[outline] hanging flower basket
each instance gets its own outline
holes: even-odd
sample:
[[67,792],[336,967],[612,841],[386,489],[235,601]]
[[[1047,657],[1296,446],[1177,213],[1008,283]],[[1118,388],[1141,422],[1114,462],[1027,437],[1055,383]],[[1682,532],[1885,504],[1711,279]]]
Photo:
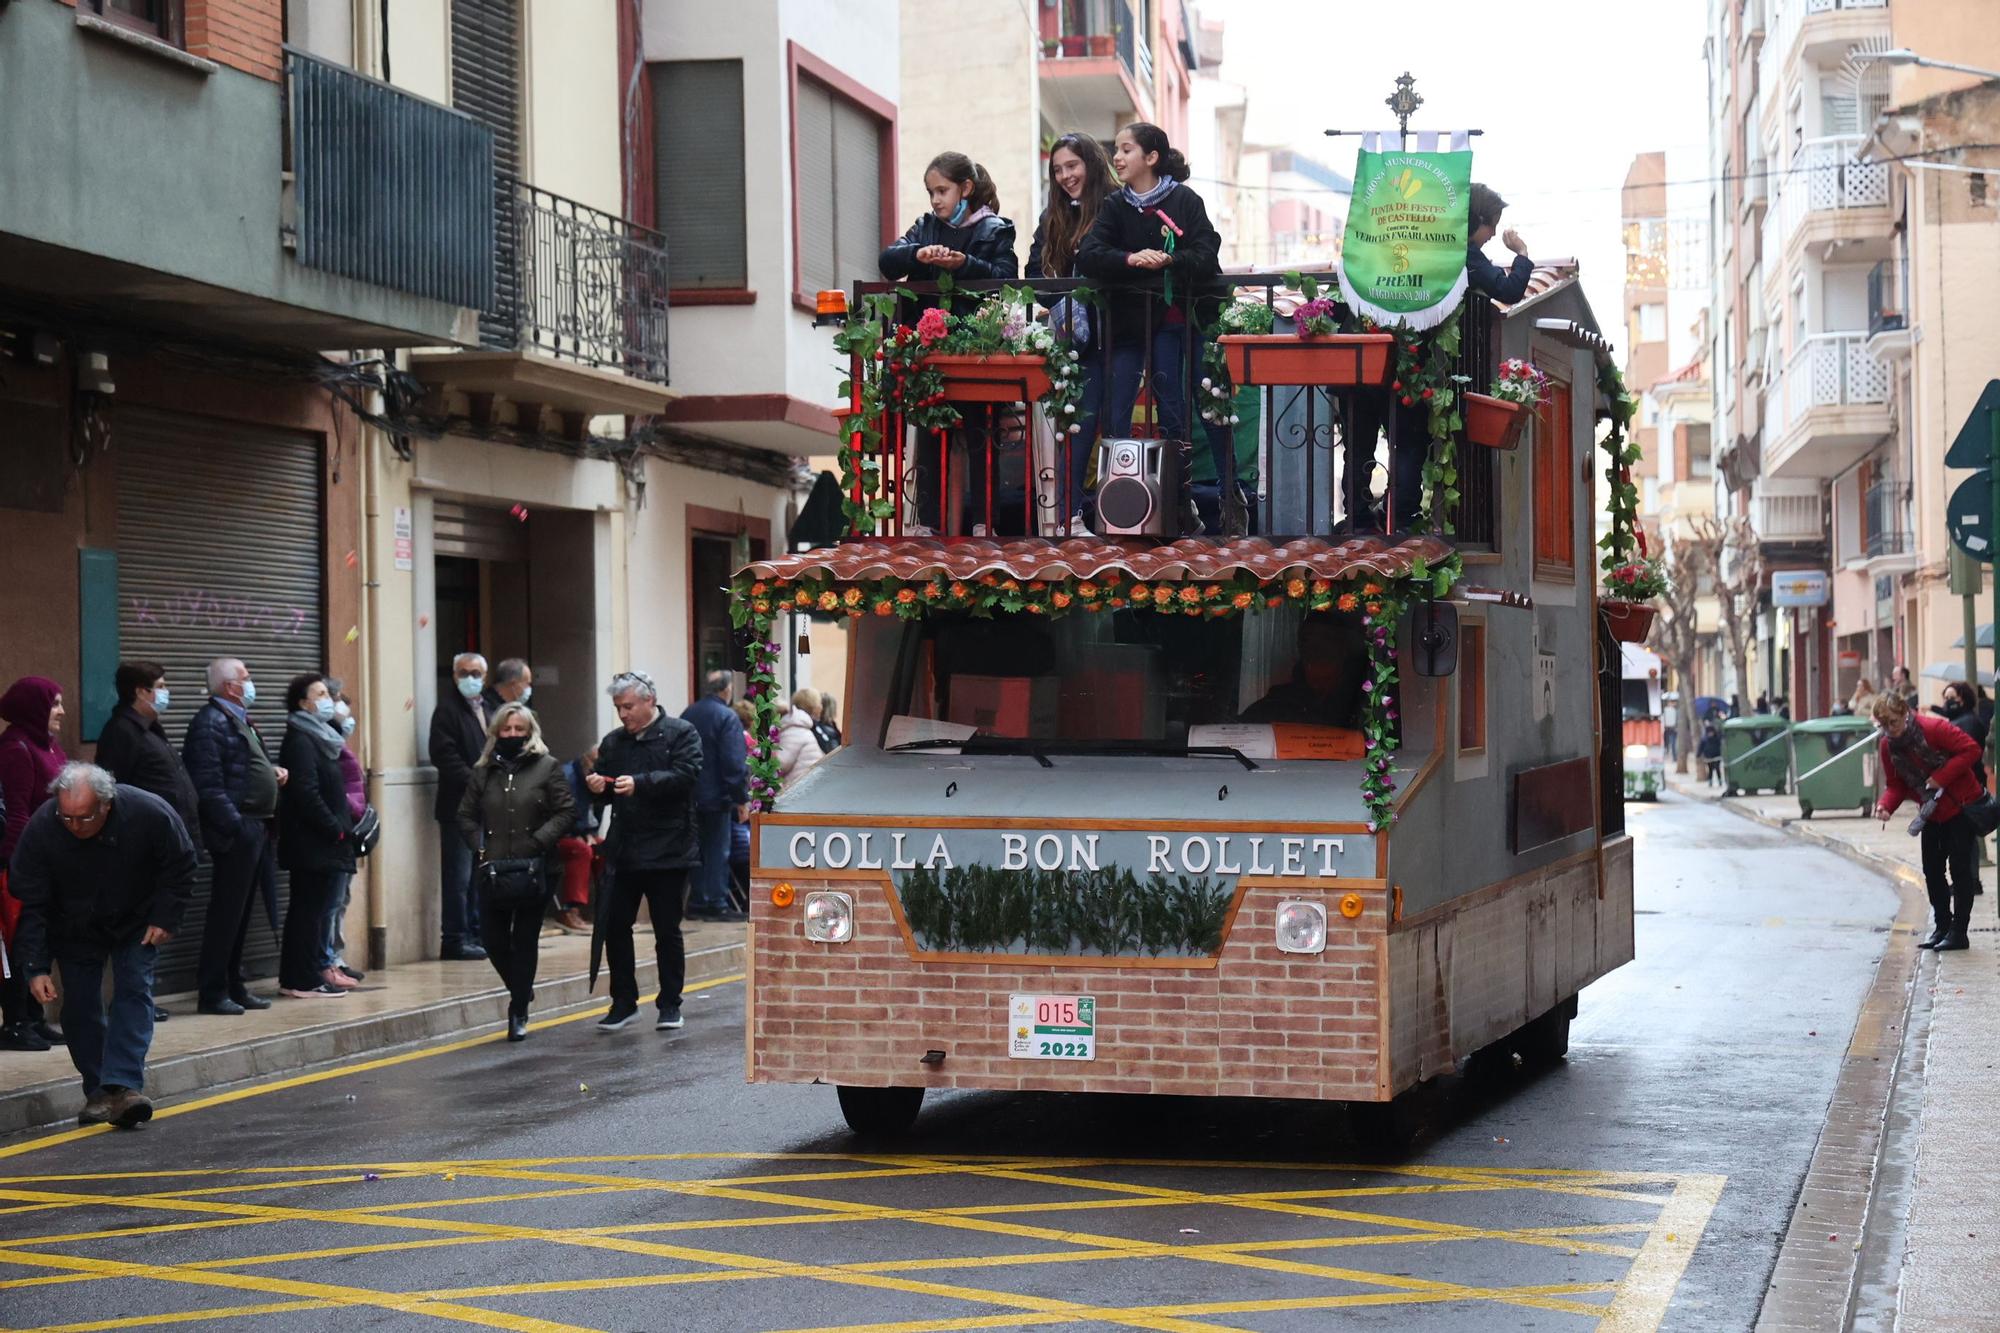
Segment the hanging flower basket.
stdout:
[[1641,644],[1645,643],[1658,609],[1649,603],[1601,597],[1598,610],[1610,629],[1615,642]]
[[924,368],[937,371],[943,378],[943,397],[946,402],[989,404],[1039,401],[1050,391],[1051,385],[1044,356],[1035,354],[947,355],[924,355],[918,363]]
[[1466,392],[1461,398],[1464,415],[1466,437],[1469,443],[1493,449],[1511,451],[1517,447],[1521,433],[1529,418],[1528,405],[1480,393]]
[[1286,334],[1263,335],[1225,335],[1215,340],[1223,348],[1231,379],[1235,384],[1308,385],[1332,387],[1379,386],[1388,382],[1394,339],[1390,334],[1339,334],[1301,338]]

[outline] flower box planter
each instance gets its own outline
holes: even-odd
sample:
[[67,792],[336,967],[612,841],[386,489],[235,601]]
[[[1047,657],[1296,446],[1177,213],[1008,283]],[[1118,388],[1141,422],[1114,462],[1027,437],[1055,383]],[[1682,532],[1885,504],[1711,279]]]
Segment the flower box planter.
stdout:
[[1109,57],[1115,53],[1115,38],[1108,34],[1088,36],[1088,53],[1094,57]]
[[1086,54],[1088,47],[1088,38],[1081,35],[1071,35],[1060,38],[1061,54],[1065,57],[1079,57]]
[[1658,609],[1650,603],[1628,601],[1608,597],[1599,599],[1599,611],[1610,629],[1614,640],[1621,643],[1641,644],[1645,642]]
[[943,395],[947,402],[984,404],[1037,402],[1050,391],[1051,385],[1044,358],[1039,355],[995,354],[986,356],[964,355],[927,355],[919,363],[925,368],[938,371],[943,377]]
[[1511,451],[1517,447],[1522,431],[1530,416],[1529,406],[1485,394],[1468,392],[1462,397],[1466,437],[1469,443],[1493,449]]
[[1302,338],[1289,334],[1252,335],[1224,335],[1215,341],[1223,348],[1231,379],[1238,385],[1310,385],[1332,387],[1379,386],[1389,382],[1394,338],[1388,334],[1339,334]]

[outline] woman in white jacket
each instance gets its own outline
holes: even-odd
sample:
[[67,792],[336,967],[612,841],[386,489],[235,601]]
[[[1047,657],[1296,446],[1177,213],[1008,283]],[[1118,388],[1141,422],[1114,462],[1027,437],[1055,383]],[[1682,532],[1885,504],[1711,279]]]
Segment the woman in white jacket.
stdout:
[[780,725],[777,753],[782,791],[825,755],[814,731],[821,709],[820,694],[809,688],[802,688],[792,697],[793,708]]

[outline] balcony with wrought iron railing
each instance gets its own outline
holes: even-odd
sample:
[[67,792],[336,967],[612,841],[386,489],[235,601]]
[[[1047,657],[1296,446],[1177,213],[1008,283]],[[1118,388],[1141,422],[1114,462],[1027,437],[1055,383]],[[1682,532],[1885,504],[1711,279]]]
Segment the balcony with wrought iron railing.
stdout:
[[1863,550],[1870,561],[1893,560],[1911,555],[1915,550],[1908,513],[1910,497],[1910,486],[1895,478],[1883,478],[1870,485],[1866,490]]
[[1804,140],[1794,153],[1779,195],[1780,238],[1785,244],[1859,241],[1873,239],[1885,241],[1892,233],[1889,168],[1885,164],[1858,162],[1855,156],[1865,140],[1861,135],[1838,135]]
[[1909,314],[1909,297],[1905,270],[1898,260],[1888,259],[1875,264],[1868,275],[1867,294],[1869,316],[1868,333],[1868,351],[1885,361],[1895,361],[1909,356],[1912,341]]
[[1812,334],[1795,349],[1782,377],[1782,391],[1767,396],[1767,407],[1780,413],[1766,423],[1766,438],[1774,442],[1766,457],[1766,475],[1793,477],[1832,477],[1850,466],[1888,434],[1889,373],[1883,363],[1869,351],[1865,331]]

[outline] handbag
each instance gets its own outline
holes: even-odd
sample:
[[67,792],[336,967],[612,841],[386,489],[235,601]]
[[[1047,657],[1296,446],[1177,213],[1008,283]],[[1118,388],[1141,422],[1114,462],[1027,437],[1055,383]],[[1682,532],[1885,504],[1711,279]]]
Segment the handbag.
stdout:
[[483,900],[499,906],[517,907],[535,904],[547,896],[548,888],[543,859],[539,857],[486,860],[477,867],[476,880]]
[[367,857],[379,843],[381,832],[380,815],[372,805],[368,805],[353,826],[350,836],[355,844],[357,857]]
[[1961,807],[1960,813],[1981,837],[1991,834],[2000,826],[2000,802],[1989,792]]

